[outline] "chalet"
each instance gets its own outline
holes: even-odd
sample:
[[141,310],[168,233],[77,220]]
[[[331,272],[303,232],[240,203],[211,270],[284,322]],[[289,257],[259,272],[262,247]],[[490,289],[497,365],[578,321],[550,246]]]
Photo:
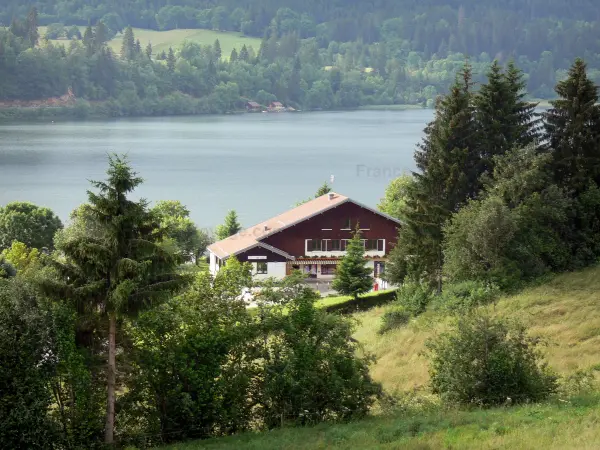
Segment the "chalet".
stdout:
[[246,104],[246,108],[248,112],[260,112],[262,109],[261,105],[259,103],[252,101],[248,101]]
[[365,248],[365,264],[373,269],[374,278],[378,279],[383,273],[387,256],[395,244],[401,223],[396,219],[337,193],[329,193],[308,202],[209,246],[210,270],[213,275],[223,266],[227,259],[233,256],[243,262],[250,262],[253,266],[253,275],[255,279],[275,278],[281,279],[290,274],[292,270],[300,270],[312,278],[325,281],[334,279],[337,265],[346,253],[346,246],[358,224]]
[[272,112],[280,112],[285,110],[285,107],[281,102],[275,101],[269,104],[268,110]]

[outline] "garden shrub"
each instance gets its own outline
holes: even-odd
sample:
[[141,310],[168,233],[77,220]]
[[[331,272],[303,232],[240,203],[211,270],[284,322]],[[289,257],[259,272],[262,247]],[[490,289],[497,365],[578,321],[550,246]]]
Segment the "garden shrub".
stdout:
[[444,401],[457,404],[486,406],[544,400],[558,389],[557,378],[541,360],[541,356],[537,348],[537,341],[527,335],[525,327],[519,323],[493,318],[486,313],[476,312],[458,318],[453,328],[428,342],[430,366],[429,370],[433,392],[440,395]]
[[389,331],[399,328],[405,325],[409,322],[411,316],[409,312],[404,308],[400,306],[389,310],[385,312],[382,318],[382,323],[378,332],[380,334],[384,334]]
[[435,304],[436,308],[450,312],[462,312],[481,306],[489,304],[496,300],[500,294],[500,290],[498,286],[480,281],[466,281],[459,283],[446,285],[441,295],[435,298]]
[[412,315],[416,316],[424,312],[434,296],[431,288],[422,283],[411,282],[407,282],[400,287],[397,291],[397,301],[404,309]]

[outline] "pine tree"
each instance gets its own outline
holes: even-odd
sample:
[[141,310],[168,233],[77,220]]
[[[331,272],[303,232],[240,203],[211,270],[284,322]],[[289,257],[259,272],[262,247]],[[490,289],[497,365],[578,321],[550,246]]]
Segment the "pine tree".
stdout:
[[176,63],[176,60],[174,52],[171,46],[169,49],[167,59],[167,66],[170,73],[174,72]]
[[105,432],[105,444],[114,444],[114,431],[116,380],[116,360],[118,327],[121,319],[133,316],[154,303],[162,301],[182,287],[186,280],[176,273],[176,258],[159,245],[162,238],[145,201],[134,202],[127,197],[142,181],[132,169],[126,160],[118,156],[110,156],[107,181],[91,183],[97,192],[88,191],[89,204],[82,207],[80,218],[83,223],[74,222],[75,229],[66,230],[66,235],[57,246],[64,257],[55,261],[55,265],[64,278],[66,285],[53,287],[54,293],[71,300],[81,309],[95,311],[107,326],[98,326],[94,333],[107,333],[108,351],[106,371],[107,395],[107,406]]
[[220,39],[216,39],[214,44],[213,47],[214,52],[216,60],[219,61],[221,60],[222,54],[221,46],[219,40]]
[[424,280],[437,287],[441,292],[443,259],[442,247],[443,237],[443,226],[450,216],[455,211],[470,198],[476,197],[480,188],[479,171],[480,161],[474,117],[474,113],[471,102],[471,68],[467,63],[458,76],[448,95],[437,103],[435,119],[425,128],[425,137],[415,153],[415,160],[422,173],[414,173],[415,181],[410,188],[407,199],[405,223],[398,244],[390,257],[391,273],[398,277],[389,281],[401,282],[407,277],[420,281]]
[[152,58],[153,50],[151,42],[150,41],[146,47],[145,52],[145,53],[149,60],[150,59]]
[[332,190],[330,185],[326,182],[325,181],[317,191],[315,195],[315,198],[317,198],[326,194],[330,193]]
[[141,43],[139,39],[137,39],[135,45],[135,51],[136,55],[141,55],[142,50]]
[[237,61],[238,57],[238,53],[236,49],[234,48],[233,48],[230,55],[229,62],[233,62]]
[[244,44],[239,54],[239,58],[237,59],[244,61],[244,62],[248,62],[249,58],[249,53],[247,48],[245,44]]
[[101,21],[99,21],[96,26],[94,30],[94,51],[98,51],[103,48],[108,40],[108,30],[105,24]]
[[372,271],[366,265],[364,244],[361,239],[361,235],[358,225],[352,237],[347,243],[346,254],[339,263],[335,278],[332,283],[332,288],[341,294],[346,295],[350,295],[357,300],[360,295],[370,291],[373,285]]
[[38,43],[39,38],[38,25],[38,12],[36,7],[32,7],[29,12],[27,18],[26,27],[27,25],[27,38],[31,47],[35,47]]
[[85,31],[83,37],[83,43],[85,48],[86,48],[88,56],[92,56],[90,55],[93,54],[94,50],[94,33],[92,28],[89,24]]
[[234,235],[239,232],[242,228],[238,221],[237,213],[233,209],[227,213],[225,219],[224,224],[217,227],[216,234],[216,240],[222,240]]
[[132,27],[128,26],[125,30],[123,34],[122,44],[121,49],[121,58],[128,60],[133,60],[135,53],[135,39]]
[[552,107],[545,115],[545,126],[548,150],[553,153],[553,167],[556,181],[561,185],[580,193],[592,180],[600,186],[600,109],[598,105],[598,89],[587,75],[585,62],[581,59],[577,59],[570,69],[566,80],[559,82],[555,89],[560,99],[551,102]]
[[531,144],[538,142],[542,120],[535,111],[538,104],[529,102],[524,100],[527,94],[526,89],[526,82],[522,71],[515,65],[513,61],[509,61],[505,73],[505,79],[511,94],[510,101],[513,107],[512,116],[508,120],[511,122],[514,135],[509,139],[513,146],[525,147]]

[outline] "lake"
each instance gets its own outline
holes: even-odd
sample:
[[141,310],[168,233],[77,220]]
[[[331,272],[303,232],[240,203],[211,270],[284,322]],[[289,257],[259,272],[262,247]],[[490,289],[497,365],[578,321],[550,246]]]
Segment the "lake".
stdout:
[[146,180],[135,195],[150,200],[179,200],[191,210],[192,219],[202,228],[219,225],[229,208],[237,211],[243,226],[249,226],[289,209],[298,201],[311,197],[322,183],[334,175],[333,190],[375,207],[390,180],[403,172],[414,169],[413,152],[433,114],[432,110],[407,110],[403,111],[373,111],[257,114],[130,119],[78,122],[10,124],[0,125],[0,206],[12,201],[28,201],[51,208],[65,221],[74,208],[85,201],[90,179],[104,179],[108,152],[126,153],[135,169]]

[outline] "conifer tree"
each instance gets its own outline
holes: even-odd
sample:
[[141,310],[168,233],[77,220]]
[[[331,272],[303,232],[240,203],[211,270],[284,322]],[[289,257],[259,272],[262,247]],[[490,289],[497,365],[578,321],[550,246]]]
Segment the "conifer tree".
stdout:
[[513,110],[510,119],[514,135],[508,138],[512,145],[516,146],[524,147],[538,142],[542,120],[535,111],[537,103],[528,102],[524,100],[527,94],[526,89],[526,82],[522,71],[514,63],[514,61],[509,61],[504,76],[511,95],[510,99]]
[[247,48],[245,44],[244,44],[239,54],[239,59],[245,62],[248,62],[249,58],[249,53]]
[[108,30],[105,24],[101,21],[99,21],[96,26],[94,30],[94,51],[98,51],[103,48],[108,40]]
[[83,39],[83,43],[85,48],[86,48],[88,56],[94,53],[94,33],[92,28],[89,24],[84,32]]
[[373,280],[371,268],[366,267],[365,252],[364,245],[361,239],[361,235],[358,224],[351,240],[347,242],[346,254],[339,263],[335,278],[332,283],[332,288],[341,294],[346,295],[350,295],[357,300],[360,295],[370,291],[373,285]]
[[35,47],[38,43],[39,38],[38,25],[38,12],[35,6],[30,9],[27,18],[26,26],[27,28],[27,38],[31,47]]
[[324,182],[323,185],[320,186],[315,195],[315,198],[317,198],[323,195],[330,193],[332,190],[330,185],[326,182]]
[[121,49],[121,58],[128,60],[133,60],[135,53],[135,45],[136,47],[135,39],[132,27],[128,26],[125,30],[123,34],[122,44]]
[[230,55],[229,62],[233,62],[237,61],[238,57],[238,53],[236,49],[234,48],[233,48]]
[[234,235],[239,232],[242,228],[238,221],[237,213],[233,209],[227,213],[225,219],[224,224],[218,226],[216,232],[216,240],[222,240]]
[[216,39],[214,44],[213,47],[214,52],[216,60],[219,61],[221,60],[222,55],[222,51],[219,39]]
[[145,200],[134,202],[127,197],[142,181],[131,168],[126,159],[110,155],[107,181],[91,183],[97,192],[88,191],[88,204],[80,208],[79,221],[67,230],[57,246],[64,258],[53,261],[65,281],[63,285],[54,285],[49,281],[45,287],[54,294],[72,301],[79,309],[99,314],[99,320],[106,322],[106,326],[99,325],[93,333],[104,333],[108,348],[106,372],[107,398],[105,433],[105,444],[114,444],[114,431],[116,380],[116,360],[118,328],[122,319],[133,316],[155,303],[163,300],[180,288],[185,281],[176,271],[176,258],[159,245],[162,237]]
[[552,107],[545,115],[545,129],[547,136],[547,148],[553,155],[553,167],[556,181],[561,185],[580,193],[592,181],[600,185],[600,109],[598,105],[598,89],[587,75],[585,62],[581,59],[577,59],[570,69],[566,80],[559,82],[555,89],[560,99],[551,102]]
[[135,47],[135,51],[136,55],[141,55],[142,50],[141,43],[139,39],[136,39]]
[[174,72],[175,68],[176,60],[174,52],[172,48],[173,47],[169,47],[169,50],[167,58],[167,66],[170,73]]
[[150,59],[152,58],[153,50],[151,42],[150,41],[146,47],[145,52],[146,56]]
[[407,199],[405,223],[398,244],[390,257],[391,281],[399,283],[406,277],[427,281],[441,292],[443,259],[442,247],[443,237],[443,226],[450,216],[455,211],[470,198],[476,197],[480,188],[479,172],[480,160],[472,105],[471,80],[471,67],[466,63],[464,68],[457,78],[448,95],[437,103],[435,119],[425,128],[425,137],[415,153],[415,160],[422,173],[414,173],[415,182],[410,186]]

